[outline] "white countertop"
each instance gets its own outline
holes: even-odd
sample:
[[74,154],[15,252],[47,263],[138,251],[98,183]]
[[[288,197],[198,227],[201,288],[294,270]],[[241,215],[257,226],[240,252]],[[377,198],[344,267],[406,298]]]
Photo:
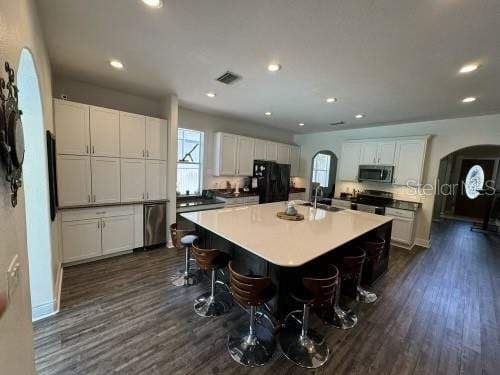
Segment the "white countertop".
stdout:
[[333,212],[298,205],[296,209],[306,217],[303,221],[291,221],[280,219],[275,215],[279,211],[284,211],[287,202],[278,202],[266,204],[184,213],[180,215],[185,218],[260,257],[276,265],[288,267],[295,267],[300,266],[392,220],[388,217],[348,209],[343,211]]

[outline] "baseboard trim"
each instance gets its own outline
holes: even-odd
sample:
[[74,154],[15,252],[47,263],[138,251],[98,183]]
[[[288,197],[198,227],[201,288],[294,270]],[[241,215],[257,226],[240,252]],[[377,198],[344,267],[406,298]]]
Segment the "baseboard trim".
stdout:
[[62,285],[63,269],[60,263],[57,275],[56,283],[54,288],[55,296],[54,300],[52,301],[38,306],[32,307],[32,322],[38,321],[57,314],[60,310],[61,293]]
[[430,239],[426,239],[418,238],[415,240],[415,244],[421,247],[426,248],[430,248],[431,246],[431,241]]
[[55,313],[57,313],[60,311],[61,299],[62,282],[63,278],[63,272],[64,270],[61,263],[59,265],[58,275],[56,285],[56,304]]

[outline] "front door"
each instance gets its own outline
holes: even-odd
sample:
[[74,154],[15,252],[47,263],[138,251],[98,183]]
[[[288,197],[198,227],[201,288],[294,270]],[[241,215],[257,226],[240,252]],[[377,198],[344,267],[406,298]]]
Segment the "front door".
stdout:
[[[459,181],[460,185],[457,191],[457,197],[455,207],[455,215],[459,216],[477,218],[483,218],[486,210],[488,209],[488,197],[481,195],[475,196],[475,194],[471,194],[471,191],[467,192],[466,186],[467,182],[467,176],[473,167],[477,165],[477,166],[481,167],[484,174],[484,183],[485,183],[493,178],[493,173],[495,164],[495,160],[490,160],[486,159],[482,160],[476,159],[464,159],[462,162]],[[486,186],[482,186],[478,188],[483,188]]]

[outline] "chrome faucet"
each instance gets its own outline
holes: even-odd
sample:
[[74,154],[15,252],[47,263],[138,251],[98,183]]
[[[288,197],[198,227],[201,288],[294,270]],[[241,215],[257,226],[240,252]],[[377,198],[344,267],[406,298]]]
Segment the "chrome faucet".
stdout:
[[317,209],[317,203],[318,191],[321,191],[321,196],[323,195],[323,191],[321,186],[319,185],[315,188],[314,201],[314,209]]

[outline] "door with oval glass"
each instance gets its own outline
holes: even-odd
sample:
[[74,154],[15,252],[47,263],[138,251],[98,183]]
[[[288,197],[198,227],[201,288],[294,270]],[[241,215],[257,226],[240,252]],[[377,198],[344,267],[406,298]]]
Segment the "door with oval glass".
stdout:
[[477,218],[482,218],[488,208],[488,198],[477,191],[478,189],[482,189],[488,186],[495,186],[495,183],[486,185],[487,182],[492,180],[494,176],[495,159],[464,159],[461,165],[459,181],[459,187],[457,190],[457,194],[454,213],[458,216]]

